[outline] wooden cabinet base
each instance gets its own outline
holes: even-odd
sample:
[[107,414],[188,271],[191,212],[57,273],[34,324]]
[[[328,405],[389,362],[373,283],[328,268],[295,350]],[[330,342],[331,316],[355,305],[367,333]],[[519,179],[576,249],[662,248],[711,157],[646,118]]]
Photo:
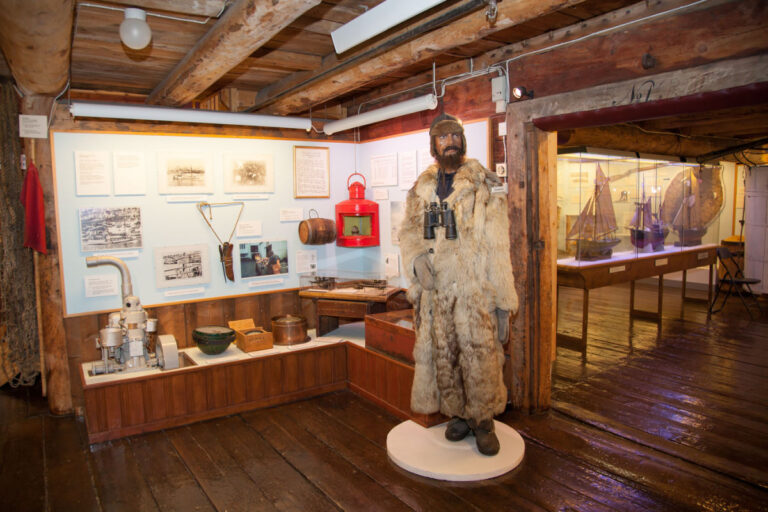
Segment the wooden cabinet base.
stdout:
[[347,360],[346,343],[329,346],[208,366],[197,366],[167,373],[106,383],[84,386],[85,412],[89,443],[95,443],[132,435],[169,428],[253,409],[280,404],[347,388]]
[[410,419],[423,426],[428,427],[447,421],[446,417],[440,414],[434,414],[426,415],[413,413],[410,408],[410,397],[414,371],[412,366],[404,363],[380,353],[363,348],[353,344],[348,344],[348,353],[349,388],[354,392],[385,409],[394,415],[402,419]]

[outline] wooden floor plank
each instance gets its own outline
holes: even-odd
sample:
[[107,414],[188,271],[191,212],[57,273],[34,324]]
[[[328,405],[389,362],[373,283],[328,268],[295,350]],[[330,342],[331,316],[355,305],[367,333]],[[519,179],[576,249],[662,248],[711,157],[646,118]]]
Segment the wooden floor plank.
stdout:
[[102,509],[97,492],[93,485],[94,478],[87,454],[83,447],[85,437],[83,424],[74,420],[71,416],[60,417],[48,415],[43,417],[45,441],[45,459],[48,507],[52,510],[98,511]]
[[[46,494],[44,448],[43,417],[20,417],[2,416],[3,437],[0,441],[0,501],[0,510],[44,510],[47,501]],[[7,403],[3,413],[18,411],[17,407],[8,407]]]
[[185,512],[193,510],[202,512],[215,510],[212,504],[188,469],[176,450],[162,431],[129,438],[130,447],[140,471],[143,475],[160,510]]
[[159,508],[147,483],[144,478],[131,450],[129,441],[123,439],[100,444],[94,445],[90,451],[91,464],[94,470],[94,480],[101,504],[103,508],[112,511],[157,511]]
[[169,437],[174,446],[216,509],[232,511],[265,510],[276,510],[267,499],[258,487],[225,452],[215,440],[216,433],[209,421],[168,431]]
[[244,419],[291,464],[311,481],[342,510],[411,510],[406,505],[388,492],[374,480],[358,471],[355,467],[301,427],[291,422],[277,420],[273,417],[280,414],[280,407],[243,414]]
[[227,452],[260,488],[276,509],[283,511],[313,511],[324,512],[338,508],[316,487],[274,450],[272,446],[238,416],[220,419],[212,422],[222,446]]
[[527,437],[567,458],[579,461],[614,479],[619,479],[659,500],[662,510],[699,510],[703,507],[708,510],[768,510],[767,493],[748,484],[684,461],[683,459],[648,450],[637,450],[639,445],[555,413],[533,417],[510,413],[504,417],[505,421],[515,426]]

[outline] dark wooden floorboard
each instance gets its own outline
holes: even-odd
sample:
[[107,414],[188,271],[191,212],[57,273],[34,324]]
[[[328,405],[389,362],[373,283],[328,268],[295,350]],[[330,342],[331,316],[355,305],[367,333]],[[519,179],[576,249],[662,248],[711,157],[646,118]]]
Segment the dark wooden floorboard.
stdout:
[[120,439],[99,445],[95,445],[90,452],[91,458],[91,467],[98,476],[95,480],[96,486],[103,509],[115,511],[155,511],[159,510],[150,488],[142,473],[139,465],[135,459],[128,440]]
[[[82,421],[49,415],[38,388],[0,389],[0,510],[200,510],[356,511],[360,510],[687,511],[768,511],[768,317],[751,321],[740,303],[731,298],[725,310],[707,321],[706,304],[681,301],[679,288],[666,288],[662,324],[628,318],[628,285],[592,290],[586,360],[579,353],[559,347],[553,370],[553,409],[533,417],[510,410],[499,418],[519,431],[527,443],[522,465],[504,476],[482,482],[449,483],[416,476],[398,467],[387,458],[386,435],[401,420],[347,390],[307,400],[88,447]],[[560,289],[559,331],[580,335],[581,293],[577,290]],[[649,310],[656,308],[656,288],[637,285],[636,307]]]
[[198,511],[205,512],[215,510],[212,504],[203,491],[164,432],[156,432],[128,439],[130,447],[140,471],[148,485],[159,509],[165,511]]

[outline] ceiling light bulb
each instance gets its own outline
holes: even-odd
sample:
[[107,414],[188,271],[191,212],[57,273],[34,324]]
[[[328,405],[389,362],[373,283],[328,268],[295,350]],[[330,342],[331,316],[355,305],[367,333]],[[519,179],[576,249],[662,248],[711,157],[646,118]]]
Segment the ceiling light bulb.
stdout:
[[150,42],[152,35],[151,30],[146,21],[146,11],[136,8],[125,8],[125,18],[120,26],[119,32],[121,40],[126,46],[132,49],[137,50],[145,48]]

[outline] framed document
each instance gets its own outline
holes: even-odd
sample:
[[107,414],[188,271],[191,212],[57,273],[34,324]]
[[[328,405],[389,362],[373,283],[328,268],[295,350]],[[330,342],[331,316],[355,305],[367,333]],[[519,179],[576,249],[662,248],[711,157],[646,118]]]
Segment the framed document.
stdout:
[[329,156],[330,152],[328,147],[294,146],[294,198],[330,198],[330,167]]

